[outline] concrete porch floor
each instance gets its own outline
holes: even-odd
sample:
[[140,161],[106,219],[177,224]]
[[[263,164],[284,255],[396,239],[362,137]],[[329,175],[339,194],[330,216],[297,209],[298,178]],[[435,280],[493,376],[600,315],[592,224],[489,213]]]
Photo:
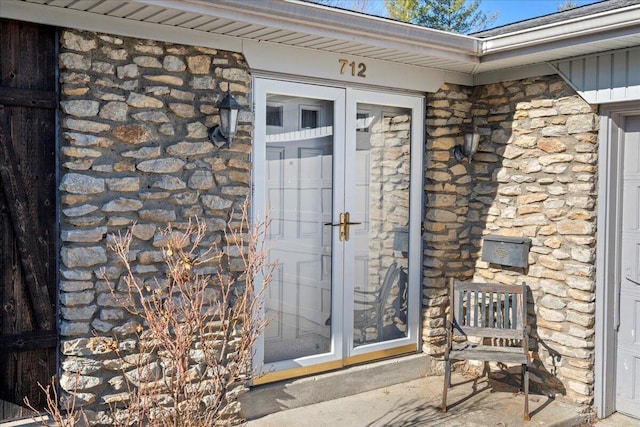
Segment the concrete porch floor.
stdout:
[[[440,413],[443,376],[424,377],[403,383],[385,387],[350,396],[274,413],[248,422],[246,427],[320,427],[327,426],[354,427],[393,426],[397,427],[414,426],[498,426],[502,427],[521,426],[553,426],[557,427],[586,426],[589,417],[581,407],[552,399],[542,395],[530,394],[530,408],[531,421],[523,421],[523,406],[524,398],[515,387],[482,377],[477,378],[454,373],[448,400],[449,409],[447,413]],[[623,427],[640,426],[640,421],[615,414],[613,418],[596,422],[596,427]]]

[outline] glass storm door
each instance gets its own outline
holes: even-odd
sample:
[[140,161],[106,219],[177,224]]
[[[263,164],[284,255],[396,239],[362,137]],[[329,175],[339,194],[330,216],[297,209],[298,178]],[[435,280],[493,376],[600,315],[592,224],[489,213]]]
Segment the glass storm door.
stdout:
[[[254,156],[254,211],[258,216],[267,212],[270,224],[267,234],[268,260],[276,265],[265,298],[265,317],[270,321],[256,349],[256,363],[267,374],[256,382],[265,382],[337,368],[345,365],[417,350],[418,345],[419,271],[419,239],[413,242],[409,235],[420,236],[420,192],[422,187],[420,155],[422,98],[261,79],[255,79],[256,118]],[[419,154],[411,157],[412,150]]]

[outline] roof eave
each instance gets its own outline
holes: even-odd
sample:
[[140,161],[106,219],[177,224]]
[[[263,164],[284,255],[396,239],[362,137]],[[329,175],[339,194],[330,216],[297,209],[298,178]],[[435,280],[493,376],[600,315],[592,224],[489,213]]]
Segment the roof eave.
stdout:
[[[141,7],[152,6],[284,30],[295,33],[351,42],[355,45],[393,50],[410,55],[441,60],[445,65],[425,62],[421,67],[447,72],[454,68],[468,76],[544,63],[595,51],[637,45],[640,31],[640,4],[606,11],[561,22],[546,24],[481,39],[476,37],[446,32],[299,0],[259,0],[248,4],[235,0],[125,0]],[[0,0],[0,16],[103,32],[108,32],[142,38],[153,38],[163,41],[210,46],[241,52],[245,39],[241,36],[233,36],[170,25],[82,11],[34,2]],[[259,35],[249,41],[263,42]]]
[[[225,18],[239,20],[250,23],[268,26],[272,25],[285,30],[298,31],[321,36],[334,37],[385,47],[409,46],[441,51],[446,57],[453,57],[470,62],[478,62],[477,57],[481,47],[479,38],[427,28],[388,19],[296,0],[263,0],[252,3],[250,9],[235,0],[165,0],[161,5],[202,13],[214,13]],[[153,0],[134,0],[146,4],[158,4]]]
[[630,31],[639,31],[640,19],[640,4],[612,10],[567,21],[545,25],[483,39],[481,53],[483,57],[498,59],[506,52],[526,52],[532,48],[552,49],[556,46],[564,46],[569,42],[575,44],[592,42],[596,38],[604,39],[629,34]]

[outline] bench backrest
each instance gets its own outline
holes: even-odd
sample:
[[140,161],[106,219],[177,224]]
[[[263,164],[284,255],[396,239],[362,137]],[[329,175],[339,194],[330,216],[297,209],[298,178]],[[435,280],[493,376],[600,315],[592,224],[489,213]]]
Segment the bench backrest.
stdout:
[[450,287],[451,309],[448,317],[453,326],[453,334],[484,337],[514,339],[522,339],[527,326],[526,297],[526,285],[513,285],[478,283],[458,282],[452,281]]

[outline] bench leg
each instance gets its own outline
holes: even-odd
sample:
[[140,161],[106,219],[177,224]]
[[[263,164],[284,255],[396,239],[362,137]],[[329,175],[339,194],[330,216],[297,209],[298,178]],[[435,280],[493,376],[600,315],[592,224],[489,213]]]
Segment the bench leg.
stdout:
[[481,375],[482,377],[486,376],[488,380],[489,378],[490,370],[489,366],[489,362],[485,361],[484,363],[483,361],[483,370]]
[[445,359],[445,369],[443,389],[442,398],[441,412],[446,412],[447,410],[446,399],[447,401],[447,393],[448,389],[451,385],[451,363],[449,359]]
[[530,421],[529,408],[529,402],[528,398],[529,386],[529,371],[528,367],[525,363],[523,366],[523,380],[522,385],[524,393],[524,421]]

